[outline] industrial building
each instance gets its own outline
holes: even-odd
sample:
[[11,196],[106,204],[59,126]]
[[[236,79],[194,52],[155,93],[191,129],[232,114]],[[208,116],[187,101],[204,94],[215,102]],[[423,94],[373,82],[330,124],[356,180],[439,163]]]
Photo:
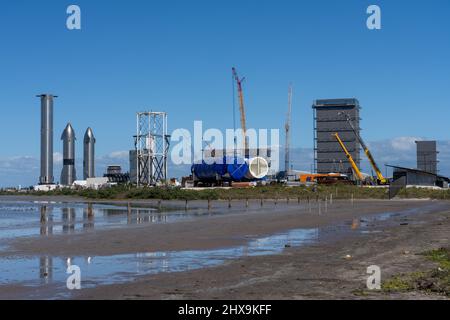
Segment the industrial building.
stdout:
[[416,141],[417,147],[417,169],[435,174],[438,174],[438,170],[437,168],[438,162],[437,157],[438,153],[437,148],[437,141]]
[[360,167],[360,146],[356,135],[348,121],[348,118],[359,135],[360,129],[360,110],[361,108],[357,99],[323,99],[314,101],[313,105],[314,123],[314,172],[321,174],[334,173],[347,174],[352,172],[352,167],[348,159],[339,144],[333,136],[336,132],[340,137],[351,155],[357,167]]
[[393,168],[393,184],[400,182],[404,186],[414,186],[431,187],[435,187],[448,188],[450,180],[450,178],[445,177],[437,174],[422,170],[389,165],[387,166]]
[[104,178],[108,178],[109,183],[124,184],[129,183],[130,181],[130,177],[129,173],[123,173],[120,165],[111,165],[109,166],[108,166],[105,175],[104,173]]

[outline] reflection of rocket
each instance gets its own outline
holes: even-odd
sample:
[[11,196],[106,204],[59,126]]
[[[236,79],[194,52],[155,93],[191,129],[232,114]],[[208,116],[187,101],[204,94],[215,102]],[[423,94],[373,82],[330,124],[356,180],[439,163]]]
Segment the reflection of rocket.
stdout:
[[40,222],[41,226],[40,227],[40,235],[43,236],[47,236],[53,234],[53,218],[51,213],[52,209],[48,207],[44,205],[40,207],[40,211],[41,215]]
[[75,164],[75,139],[76,141],[75,133],[70,123],[66,127],[60,139],[63,140],[63,167],[61,175],[61,184],[67,186],[71,186],[76,179]]
[[44,280],[47,284],[52,278],[53,276],[53,260],[51,257],[47,256],[42,256],[44,257],[40,257],[40,279]]
[[84,151],[83,172],[83,176],[84,180],[95,177],[95,146],[96,140],[93,134],[92,128],[88,128],[85,134],[84,139]]
[[63,233],[70,233],[74,232],[75,228],[75,223],[76,217],[75,208],[62,208],[62,217],[63,229]]

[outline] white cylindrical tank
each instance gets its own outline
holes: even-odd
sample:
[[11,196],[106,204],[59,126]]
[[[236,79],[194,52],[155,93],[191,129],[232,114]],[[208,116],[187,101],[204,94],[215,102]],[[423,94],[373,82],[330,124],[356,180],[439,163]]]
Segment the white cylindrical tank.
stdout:
[[248,166],[248,172],[245,177],[249,180],[260,179],[262,179],[268,175],[269,171],[269,166],[267,160],[261,157],[256,157],[247,160]]

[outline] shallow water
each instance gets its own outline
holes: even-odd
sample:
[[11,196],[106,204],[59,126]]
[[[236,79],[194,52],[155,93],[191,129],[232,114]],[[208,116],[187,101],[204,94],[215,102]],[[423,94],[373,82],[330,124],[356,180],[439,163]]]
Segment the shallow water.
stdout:
[[294,247],[312,243],[318,240],[319,234],[319,229],[297,229],[288,232],[251,240],[247,244],[240,246],[210,250],[198,250],[154,252],[109,256],[89,257],[70,257],[66,258],[52,257],[40,257],[0,259],[0,285],[13,284],[36,287],[44,286],[48,284],[57,284],[51,297],[67,297],[71,292],[66,288],[67,270],[68,266],[73,265],[80,267],[81,273],[82,288],[88,288],[103,285],[128,282],[139,276],[171,272],[180,272],[221,265],[227,261],[238,258],[282,253],[286,246]]
[[204,215],[211,214],[207,212],[189,211],[173,211],[161,212],[156,209],[148,208],[129,208],[110,205],[96,204],[91,205],[80,203],[23,202],[0,202],[0,240],[23,237],[40,236],[46,236],[56,234],[69,234],[88,231],[94,229],[101,229],[122,227],[126,225],[148,224],[155,223],[167,223],[192,219]]
[[[43,298],[39,293],[41,289],[51,288],[44,298],[69,298],[71,293],[66,286],[68,266],[75,265],[81,267],[81,276],[82,288],[89,288],[101,285],[130,282],[138,276],[172,272],[180,272],[221,265],[231,260],[244,257],[279,254],[287,247],[296,247],[334,239],[349,233],[366,234],[384,232],[373,228],[397,223],[409,215],[419,212],[423,212],[423,208],[406,210],[399,212],[387,212],[360,218],[334,225],[319,228],[305,229],[297,229],[262,237],[251,236],[243,237],[244,244],[239,246],[209,250],[197,250],[137,253],[111,256],[85,257],[53,257],[49,256],[25,257],[16,256],[0,259],[0,285],[17,285],[35,288],[23,298]],[[13,237],[46,236],[52,234],[83,232],[95,229],[122,227],[143,223],[166,223],[212,215],[208,211],[188,212],[174,211],[162,213],[154,209],[131,208],[130,213],[127,208],[108,205],[94,205],[88,208],[86,204],[48,203],[0,203],[0,240]]]

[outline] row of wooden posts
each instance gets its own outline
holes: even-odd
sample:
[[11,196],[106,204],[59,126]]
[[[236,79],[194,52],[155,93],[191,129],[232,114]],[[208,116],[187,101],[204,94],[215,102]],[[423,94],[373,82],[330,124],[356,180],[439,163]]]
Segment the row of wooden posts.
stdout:
[[[325,201],[325,211],[327,211],[329,205],[333,205],[333,194],[331,194],[326,196],[324,200],[322,200],[318,195],[314,198],[308,197],[304,199],[311,208],[311,203],[315,201],[319,207],[319,212],[321,209],[321,201]],[[212,210],[213,206],[213,199],[207,199],[207,205],[208,211]],[[249,209],[250,203],[250,199],[246,197],[245,202],[245,207]],[[228,208],[231,209],[234,199],[230,198],[228,200]],[[260,198],[260,207],[264,207],[264,204],[267,200],[264,198]],[[127,203],[128,214],[131,214],[132,206],[130,202]],[[158,200],[157,206],[160,211],[162,210],[162,200]],[[189,210],[189,200],[185,200],[185,211]],[[287,204],[290,204],[293,199],[289,197],[285,199]],[[297,203],[300,205],[303,198],[301,197],[297,197]],[[277,206],[280,199],[273,199],[274,205]],[[352,193],[350,201],[353,206],[354,204],[354,196]],[[91,209],[92,211],[92,206]]]
[[[312,202],[316,202],[318,205],[319,215],[322,210],[322,199],[318,196],[316,196],[315,199],[310,197],[304,199],[309,206],[310,213],[312,209]],[[328,210],[328,206],[333,204],[333,194],[329,194],[331,195],[325,197],[324,202],[324,207],[326,213]],[[92,202],[88,202],[87,207],[87,211],[88,217],[92,217],[94,215],[93,206]],[[127,206],[128,215],[132,215],[132,203],[128,201]],[[207,205],[208,211],[211,211],[213,207],[212,204],[213,204],[211,199],[207,199]],[[157,205],[159,210],[162,211],[162,200],[158,200]],[[264,207],[264,204],[267,200],[261,197],[260,202],[260,207]],[[231,209],[232,207],[233,199],[229,198],[228,201],[228,208]],[[245,207],[249,208],[250,204],[250,200],[248,197],[245,201]],[[189,200],[185,200],[185,211],[189,210]],[[41,211],[41,220],[45,218],[46,214],[46,210]],[[354,197],[352,193],[350,201],[353,207],[354,204]],[[296,202],[300,205],[303,198],[298,197]],[[279,199],[273,199],[275,207],[278,205]],[[286,203],[290,204],[292,198],[286,198]]]

